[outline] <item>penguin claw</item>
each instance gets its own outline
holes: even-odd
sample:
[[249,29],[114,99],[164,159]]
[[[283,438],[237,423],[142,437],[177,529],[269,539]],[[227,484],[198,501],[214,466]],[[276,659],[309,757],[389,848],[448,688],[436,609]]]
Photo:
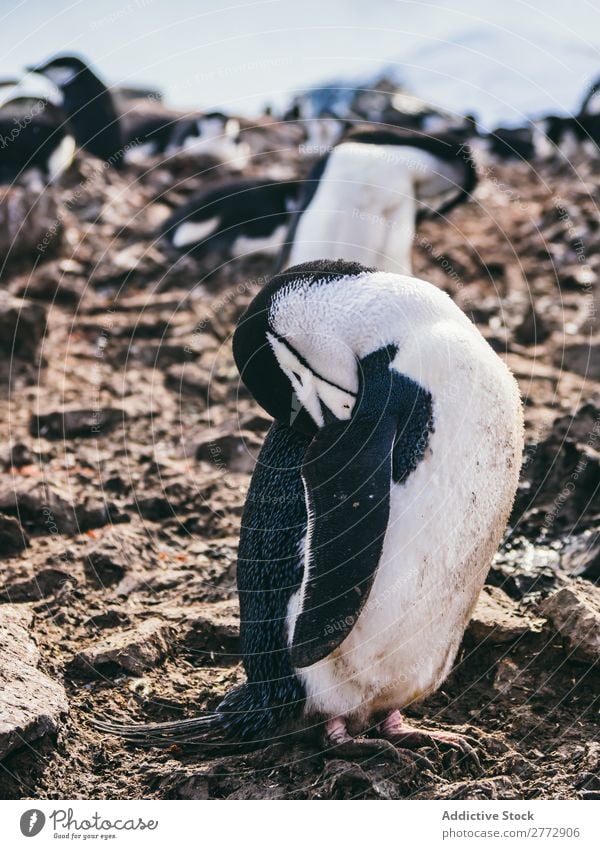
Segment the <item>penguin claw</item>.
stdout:
[[470,763],[479,773],[483,770],[476,750],[473,745],[474,741],[460,735],[449,732],[415,729],[409,726],[405,726],[395,734],[386,737],[397,745],[409,749],[429,746],[447,756],[445,766],[452,767],[457,766],[464,762]]
[[326,754],[344,759],[379,757],[398,763],[410,768],[413,773],[419,770],[429,770],[433,771],[434,767],[430,760],[423,754],[401,747],[395,746],[393,742],[384,738],[353,738],[348,735],[347,739],[338,740],[327,738],[326,743]]

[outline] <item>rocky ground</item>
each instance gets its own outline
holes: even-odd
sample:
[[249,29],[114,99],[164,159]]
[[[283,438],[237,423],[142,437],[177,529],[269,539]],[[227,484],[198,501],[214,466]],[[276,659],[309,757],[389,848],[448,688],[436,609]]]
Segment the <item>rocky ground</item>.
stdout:
[[[261,257],[204,266],[188,258],[175,261],[154,237],[161,220],[194,189],[226,173],[212,163],[156,162],[120,174],[84,157],[21,228],[14,188],[0,202],[12,238],[3,255],[0,323],[2,357],[0,524],[0,792],[3,798],[599,798],[598,661],[600,654],[600,495],[600,379],[596,283],[600,262],[600,226],[593,197],[600,178],[598,163],[486,166],[473,202],[454,211],[447,222],[425,221],[415,241],[415,272],[448,291],[470,315],[517,376],[525,405],[527,440],[522,479],[510,527],[450,677],[440,692],[408,712],[426,727],[465,731],[479,740],[482,768],[430,751],[431,768],[414,770],[390,753],[345,760],[307,736],[252,752],[207,757],[191,751],[134,748],[97,733],[89,722],[92,715],[158,720],[186,716],[216,704],[226,688],[241,678],[235,593],[236,543],[249,475],[269,421],[239,384],[229,341],[237,317],[270,273],[270,261]],[[284,177],[305,172],[310,164],[290,138],[258,151],[250,171]]]

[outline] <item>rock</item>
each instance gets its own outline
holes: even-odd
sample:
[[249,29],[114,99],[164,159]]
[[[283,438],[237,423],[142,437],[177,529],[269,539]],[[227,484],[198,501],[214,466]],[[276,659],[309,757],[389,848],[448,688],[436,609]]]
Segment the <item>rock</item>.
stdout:
[[77,581],[75,577],[62,570],[49,567],[37,570],[33,576],[25,574],[20,578],[14,577],[4,584],[0,591],[0,601],[13,603],[20,602],[36,601],[45,598],[59,591],[67,584],[76,585]]
[[580,407],[573,416],[567,415],[556,418],[553,423],[549,439],[559,442],[565,439],[579,443],[600,443],[600,408],[592,403],[588,402]]
[[112,607],[108,607],[103,612],[91,616],[83,622],[84,626],[92,631],[99,631],[105,629],[110,629],[118,627],[127,627],[131,622],[129,615],[124,611],[118,608]]
[[541,344],[549,338],[551,331],[545,321],[537,311],[534,304],[530,303],[519,325],[515,328],[514,335],[515,339],[519,344],[527,346]]
[[510,692],[518,682],[521,675],[521,669],[509,658],[502,658],[498,664],[493,683],[494,689],[500,693]]
[[173,507],[169,499],[163,496],[151,495],[146,497],[137,499],[133,504],[127,505],[127,509],[137,510],[143,518],[152,521],[158,521],[165,518],[173,517],[175,512]]
[[599,344],[597,339],[587,342],[575,343],[567,345],[563,348],[558,348],[555,355],[554,360],[556,367],[585,376],[589,380],[600,380],[600,365]]
[[576,658],[596,664],[600,658],[600,588],[578,581],[569,586],[561,589],[546,599],[539,607],[540,614],[547,618],[558,633],[564,640],[568,649]]
[[17,516],[25,529],[33,534],[64,534],[73,535],[94,528],[119,521],[127,521],[128,517],[120,513],[118,509],[112,502],[89,499],[80,504],[74,505],[60,492],[43,481],[22,480],[0,489],[0,512],[12,516]]
[[597,531],[593,530],[579,535],[570,539],[561,552],[561,567],[572,577],[580,577],[595,583],[600,583],[600,537]]
[[214,375],[208,370],[192,362],[187,362],[183,364],[174,364],[166,370],[165,385],[170,389],[180,394],[189,394],[202,397],[209,403],[223,400],[224,392]]
[[30,432],[32,436],[39,438],[40,436],[49,439],[70,439],[78,437],[91,438],[98,438],[111,430],[119,423],[127,418],[125,411],[117,408],[81,409],[65,409],[32,416],[30,424]]
[[249,431],[243,431],[238,434],[215,434],[212,438],[208,436],[196,445],[196,459],[213,464],[218,469],[224,473],[231,472],[252,473],[261,445],[261,440]]
[[480,595],[474,612],[466,633],[467,637],[477,644],[484,642],[491,644],[498,644],[512,642],[527,633],[537,628],[539,630],[538,623],[533,622],[530,617],[521,612],[518,605],[500,588],[492,586],[485,586]]
[[8,360],[7,366],[13,357],[19,358],[28,363],[36,363],[39,345],[46,331],[46,311],[42,306],[13,296],[4,291],[0,291],[0,354]]
[[112,585],[121,581],[128,570],[128,560],[121,552],[117,544],[109,540],[102,543],[92,550],[88,552],[84,559],[84,569],[86,576],[96,587],[103,587]]
[[23,256],[43,256],[57,249],[61,244],[63,228],[63,215],[60,210],[56,193],[48,188],[40,192],[37,188],[18,185],[0,187],[0,259],[3,261]]
[[184,637],[184,642],[195,654],[202,655],[208,654],[211,660],[223,664],[235,662],[239,659],[239,607],[237,602],[229,601],[222,601],[211,604],[188,620],[188,629]]
[[14,517],[0,514],[0,557],[6,557],[21,552],[27,547],[28,539],[26,534],[19,521]]
[[56,733],[62,717],[69,710],[65,690],[61,685],[38,670],[39,652],[29,633],[32,615],[28,610],[10,605],[1,605],[0,610],[0,759],[4,758],[9,752],[46,735]]
[[174,630],[158,618],[150,618],[133,628],[112,634],[104,639],[92,644],[78,653],[74,658],[73,665],[79,671],[88,674],[94,671],[104,673],[115,667],[137,675],[160,664],[169,655],[174,639]]
[[33,457],[27,445],[19,442],[12,445],[1,455],[2,459],[1,462],[7,472],[12,468],[23,468],[21,467],[33,464]]

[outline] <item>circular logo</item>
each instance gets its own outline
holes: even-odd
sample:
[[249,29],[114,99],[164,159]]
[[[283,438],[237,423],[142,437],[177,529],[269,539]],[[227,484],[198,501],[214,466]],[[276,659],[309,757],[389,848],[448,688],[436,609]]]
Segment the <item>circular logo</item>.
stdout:
[[40,809],[31,809],[24,812],[20,819],[20,828],[23,835],[28,837],[32,837],[38,835],[45,825],[45,815]]

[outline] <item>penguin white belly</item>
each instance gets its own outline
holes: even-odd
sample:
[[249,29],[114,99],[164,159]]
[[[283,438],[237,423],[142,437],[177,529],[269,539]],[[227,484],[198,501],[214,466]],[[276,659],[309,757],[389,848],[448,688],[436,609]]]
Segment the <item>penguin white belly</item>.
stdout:
[[299,220],[287,265],[291,266],[316,259],[344,259],[402,274],[410,274],[412,266],[411,255],[415,229],[415,199],[414,176],[405,159],[398,159],[397,146],[344,143],[332,152],[313,198]]
[[[348,717],[364,725],[374,714],[406,706],[434,691],[448,674],[508,518],[519,472],[522,441],[520,402],[514,380],[492,349],[481,350],[476,359],[468,357],[454,368],[454,379],[446,394],[433,399],[434,427],[425,456],[404,484],[392,484],[389,521],[380,562],[368,600],[349,636],[328,657],[313,666],[295,670],[306,691],[306,712]],[[421,362],[413,372],[399,363],[397,368],[427,386]],[[292,635],[299,598],[297,593],[290,601],[288,627]],[[428,364],[436,370],[435,356],[430,356]],[[438,356],[445,356],[442,344]]]
[[233,243],[231,249],[231,253],[233,257],[238,257],[245,256],[252,253],[265,253],[269,254],[278,251],[282,246],[287,230],[287,225],[280,225],[273,230],[271,234],[262,237],[238,236]]

